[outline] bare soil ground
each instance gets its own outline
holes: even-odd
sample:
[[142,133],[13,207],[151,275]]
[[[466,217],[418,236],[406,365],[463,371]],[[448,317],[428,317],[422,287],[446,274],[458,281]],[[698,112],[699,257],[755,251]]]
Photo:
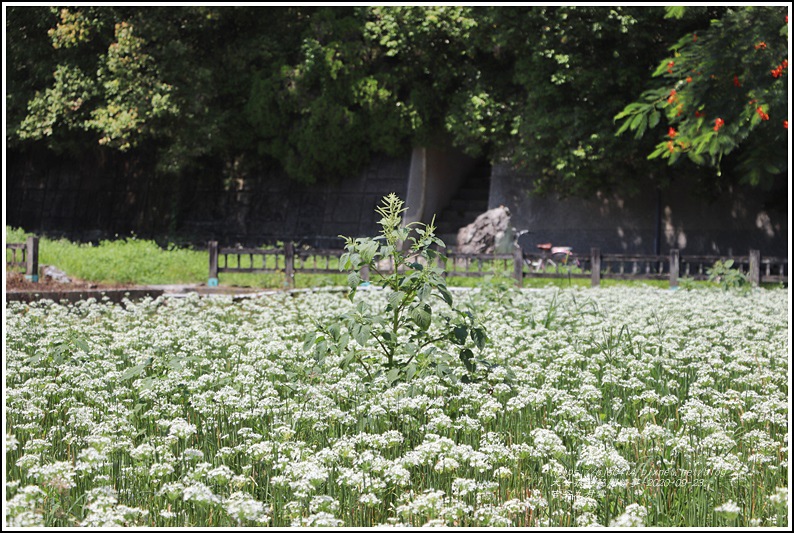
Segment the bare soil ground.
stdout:
[[81,280],[73,279],[68,283],[58,282],[47,276],[41,276],[38,282],[34,282],[27,280],[23,274],[16,272],[7,272],[5,282],[6,292],[33,292],[85,290],[88,289],[94,290],[111,289],[134,289],[138,287],[134,285],[114,284],[98,284]]

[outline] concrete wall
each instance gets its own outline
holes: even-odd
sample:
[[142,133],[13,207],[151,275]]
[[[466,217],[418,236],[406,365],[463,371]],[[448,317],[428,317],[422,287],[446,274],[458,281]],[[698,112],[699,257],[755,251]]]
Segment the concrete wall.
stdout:
[[429,223],[434,215],[439,213],[447,206],[466,176],[476,164],[475,160],[452,148],[446,149],[427,147],[415,147],[412,152],[407,188],[406,204],[409,208],[404,217],[406,223],[417,221]]
[[658,235],[660,253],[665,254],[672,248],[678,248],[685,254],[746,255],[749,249],[760,249],[762,255],[788,257],[788,213],[772,211],[764,205],[775,193],[765,193],[748,188],[736,187],[713,202],[701,201],[686,183],[677,183],[658,197],[656,191],[652,189],[631,198],[601,194],[589,200],[531,197],[528,192],[531,177],[516,172],[504,164],[496,164],[493,168],[489,201],[489,208],[505,205],[511,210],[513,226],[519,230],[528,229],[531,233],[521,241],[531,246],[544,242],[573,247],[575,252],[588,253],[591,247],[599,247],[605,253],[655,253]]
[[97,240],[129,236],[131,232],[143,238],[169,239],[197,244],[214,239],[225,245],[257,245],[287,238],[294,239],[316,246],[341,247],[343,242],[337,235],[359,236],[374,235],[379,231],[375,209],[384,195],[394,192],[405,199],[410,160],[406,158],[375,158],[363,171],[336,184],[306,185],[290,180],[279,171],[262,163],[239,175],[208,164],[195,174],[178,179],[160,179],[146,162],[147,158],[107,151],[87,152],[80,161],[59,157],[45,150],[34,150],[26,153],[10,152],[6,166],[6,224],[35,233],[78,240]]
[[[203,168],[201,173],[179,181],[159,179],[142,158],[110,152],[87,153],[81,160],[69,160],[44,151],[8,152],[6,164],[6,224],[28,231],[78,240],[95,240],[134,233],[143,238],[164,238],[199,243],[214,239],[225,245],[240,244],[253,245],[291,237],[316,246],[342,246],[338,235],[361,236],[378,234],[376,207],[383,196],[394,191],[410,206],[405,219],[428,222],[433,213],[440,213],[472,163],[470,159],[452,151],[417,148],[412,158],[375,158],[365,170],[337,184],[319,186],[299,184],[264,164],[230,182],[221,168]],[[595,245],[607,253],[628,252],[650,254],[655,252],[657,233],[657,194],[652,190],[631,199],[604,194],[590,200],[533,198],[527,194],[529,179],[500,164],[493,165],[488,208],[505,205],[512,211],[512,224],[518,229],[529,229],[528,243],[552,242],[585,254]],[[746,254],[749,248],[760,249],[763,255],[788,257],[788,214],[764,207],[769,195],[787,195],[787,190],[766,194],[740,187],[712,202],[701,202],[683,182],[662,193],[658,207],[659,250],[663,254],[676,247],[686,254]]]

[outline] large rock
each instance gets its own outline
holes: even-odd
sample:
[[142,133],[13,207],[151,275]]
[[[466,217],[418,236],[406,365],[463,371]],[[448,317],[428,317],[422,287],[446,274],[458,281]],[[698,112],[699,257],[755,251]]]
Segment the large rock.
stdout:
[[61,270],[56,267],[49,265],[43,265],[41,268],[41,272],[42,276],[50,279],[56,282],[61,283],[71,283],[72,281],[65,272]]
[[512,253],[515,239],[515,230],[510,223],[511,216],[508,207],[501,206],[490,210],[478,216],[474,222],[460,229],[457,235],[457,250],[461,253],[477,254],[482,253]]

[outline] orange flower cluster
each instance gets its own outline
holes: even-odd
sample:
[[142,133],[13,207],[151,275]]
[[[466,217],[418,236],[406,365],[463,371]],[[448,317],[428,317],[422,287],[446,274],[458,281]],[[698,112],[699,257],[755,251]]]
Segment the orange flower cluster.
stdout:
[[723,127],[725,123],[723,119],[719,118],[715,119],[714,131],[717,132]]
[[764,111],[762,107],[758,107],[755,112],[760,116],[762,120],[769,120],[769,118],[768,114]]
[[787,68],[788,64],[787,60],[785,58],[776,68],[770,71],[771,75],[775,78],[779,78],[783,73],[783,71]]

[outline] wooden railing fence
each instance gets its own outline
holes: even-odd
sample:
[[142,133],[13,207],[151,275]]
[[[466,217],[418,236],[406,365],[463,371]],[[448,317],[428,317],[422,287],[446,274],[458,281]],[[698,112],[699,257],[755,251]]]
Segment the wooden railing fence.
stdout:
[[[34,282],[38,282],[39,266],[39,238],[35,236],[29,236],[25,243],[6,243],[6,266],[8,270],[24,269],[26,279]],[[17,258],[18,253],[20,257]]]
[[[788,262],[786,258],[761,257],[759,250],[750,250],[747,256],[681,256],[680,251],[674,248],[668,255],[602,254],[599,248],[592,248],[589,255],[571,255],[564,264],[558,264],[538,270],[534,265],[548,257],[538,254],[524,254],[517,247],[513,254],[466,254],[447,250],[445,268],[447,277],[481,277],[497,274],[512,277],[520,288],[525,278],[555,278],[590,279],[592,287],[598,287],[603,279],[669,280],[670,288],[678,287],[681,279],[708,280],[707,270],[718,260],[733,259],[735,267],[745,274],[754,286],[767,282],[788,282]],[[297,248],[289,241],[281,248],[270,249],[232,248],[219,248],[217,241],[210,241],[209,246],[209,286],[217,286],[219,273],[283,273],[289,287],[295,287],[295,274],[339,274],[338,260],[344,251],[337,249],[325,249]],[[365,270],[361,272],[363,281],[369,281],[369,272]],[[390,265],[384,265],[384,270],[390,271]]]

